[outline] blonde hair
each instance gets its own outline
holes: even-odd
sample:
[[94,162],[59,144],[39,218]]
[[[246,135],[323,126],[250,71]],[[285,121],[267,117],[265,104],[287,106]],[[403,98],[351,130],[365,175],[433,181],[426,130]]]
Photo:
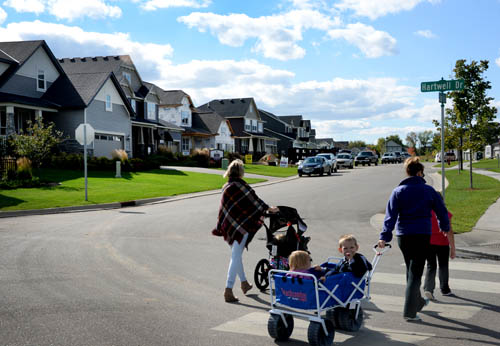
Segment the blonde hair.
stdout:
[[418,172],[422,172],[424,171],[424,167],[422,163],[420,163],[419,157],[414,156],[416,157],[411,157],[405,160],[404,165],[404,167],[408,176],[416,176]]
[[234,159],[229,165],[225,173],[224,174],[224,178],[243,178],[244,174],[244,165],[243,161],[239,159]]
[[354,242],[355,246],[359,246],[358,245],[356,238],[351,234],[344,234],[346,235],[342,235],[339,240],[339,247],[341,248],[344,242],[350,241]]
[[289,257],[289,262],[290,270],[302,269],[306,269],[310,268],[311,260],[309,255],[308,252],[300,250],[296,250],[298,251],[293,251]]

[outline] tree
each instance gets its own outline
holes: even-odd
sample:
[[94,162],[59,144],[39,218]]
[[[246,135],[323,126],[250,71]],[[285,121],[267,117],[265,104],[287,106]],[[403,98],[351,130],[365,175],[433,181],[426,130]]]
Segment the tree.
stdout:
[[406,137],[406,142],[408,147],[416,149],[417,143],[418,138],[416,133],[414,132],[409,132]]
[[28,157],[32,162],[34,168],[39,168],[42,162],[51,152],[52,148],[62,141],[63,137],[63,132],[54,130],[55,123],[45,124],[43,123],[42,119],[38,119],[34,122],[28,120],[28,127],[26,133],[22,132],[19,134],[15,134],[10,138],[15,152],[18,156]]
[[424,131],[417,133],[417,137],[420,145],[420,153],[421,155],[426,153],[428,145],[432,142],[431,141],[433,134],[431,130],[427,130],[425,131]]
[[391,141],[391,140],[400,145],[403,147],[404,145],[402,139],[398,136],[400,135],[394,134],[396,135],[391,135],[386,137],[385,140],[386,142]]
[[377,140],[377,142],[376,147],[378,152],[382,154],[386,152],[385,147],[386,142],[385,138],[382,137]]
[[358,141],[350,141],[349,144],[348,148],[350,149],[355,148],[365,148],[367,146],[365,142],[360,140],[356,140]]
[[449,113],[456,116],[457,125],[461,130],[463,140],[463,147],[470,150],[470,188],[473,189],[472,162],[473,152],[479,150],[487,144],[489,123],[494,119],[497,112],[496,108],[489,105],[493,98],[486,95],[486,91],[491,88],[491,83],[483,78],[483,73],[489,68],[489,62],[482,59],[479,63],[473,60],[470,64],[466,64],[466,59],[457,60],[454,70],[455,78],[464,80],[464,89],[460,91],[454,91],[450,93],[453,103],[453,110]]

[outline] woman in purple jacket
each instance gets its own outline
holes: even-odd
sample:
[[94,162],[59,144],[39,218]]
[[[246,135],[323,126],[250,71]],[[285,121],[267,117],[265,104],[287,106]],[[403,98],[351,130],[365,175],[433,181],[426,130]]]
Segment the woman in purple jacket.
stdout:
[[404,317],[407,321],[418,321],[422,320],[417,314],[429,301],[422,298],[420,290],[421,280],[424,269],[427,253],[430,247],[431,227],[431,209],[435,212],[439,222],[440,229],[445,232],[449,232],[450,226],[447,210],[441,197],[431,186],[427,185],[424,179],[424,167],[419,161],[419,157],[411,157],[406,160],[404,164],[408,178],[404,179],[393,191],[387,205],[383,228],[378,244],[379,248],[384,248],[386,243],[392,241],[392,232],[396,227],[396,236],[405,261],[407,285],[405,294]]

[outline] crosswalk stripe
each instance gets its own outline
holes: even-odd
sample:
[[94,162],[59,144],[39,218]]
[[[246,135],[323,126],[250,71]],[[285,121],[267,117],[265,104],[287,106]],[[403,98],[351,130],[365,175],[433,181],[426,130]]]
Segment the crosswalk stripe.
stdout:
[[[423,341],[436,335],[427,333],[371,327],[364,325],[360,331],[356,333],[345,334],[341,331],[336,330],[334,340],[335,344],[345,342],[353,338],[359,339],[360,344],[364,344],[363,339],[372,346],[387,346],[387,338],[393,341],[411,344]],[[270,337],[267,331],[267,322],[269,318],[269,313],[257,312],[253,312],[231,321],[229,321],[213,328],[211,330],[266,337]],[[290,338],[307,342],[307,331],[310,321],[294,318],[294,329]],[[380,340],[377,340],[377,335],[383,334]],[[366,333],[373,331],[377,333]]]
[[[443,304],[438,301],[436,302],[430,302],[430,304],[424,308],[425,313],[431,312],[443,317],[454,319],[460,319],[465,320],[472,317],[481,310],[481,307],[477,305],[463,304],[451,304],[449,303]],[[371,294],[371,300],[364,303],[363,306],[367,311],[374,309],[378,311],[381,310],[385,312],[398,312],[402,315],[404,303],[404,297],[383,295]]]
[[[459,290],[476,292],[497,294],[500,293],[500,283],[496,282],[475,280],[459,279],[451,277],[449,281],[450,286],[452,290]],[[406,285],[406,274],[393,274],[387,273],[375,272],[372,278],[372,283],[381,283],[397,285]]]
[[[469,271],[474,272],[493,273],[500,274],[500,265],[496,264],[476,263],[472,264],[469,262],[462,262],[453,260],[449,260],[449,269],[452,271]],[[405,266],[405,263],[402,263],[401,266]]]

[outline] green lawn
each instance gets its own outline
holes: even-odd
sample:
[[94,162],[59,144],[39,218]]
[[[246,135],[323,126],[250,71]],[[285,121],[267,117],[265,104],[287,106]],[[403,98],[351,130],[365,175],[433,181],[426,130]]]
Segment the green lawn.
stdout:
[[453,214],[452,223],[453,228],[456,233],[461,233],[471,231],[473,227],[489,206],[495,202],[500,196],[500,181],[493,178],[478,174],[473,173],[473,190],[470,189],[470,180],[468,171],[463,171],[459,174],[458,170],[446,171],[446,177],[449,182],[449,186],[446,190],[446,204],[451,213]]
[[[449,166],[445,161],[445,168],[450,168],[458,165],[459,163],[459,161],[452,161]],[[440,168],[441,168],[441,163],[438,163],[433,166],[433,167]]]
[[266,176],[281,177],[288,177],[292,176],[297,175],[297,167],[288,167],[270,166],[266,165],[246,164],[245,167],[245,173],[257,174]]
[[473,168],[495,171],[500,173],[499,160],[497,159],[483,159],[478,162],[474,163],[473,164]]
[[[60,182],[59,186],[38,188],[7,190],[0,191],[0,211],[48,208],[116,202],[157,197],[170,196],[209,190],[220,189],[226,181],[221,175],[207,174],[169,170],[157,170],[135,173],[122,173],[123,178],[114,178],[115,173],[97,171],[88,173],[88,202],[85,201],[85,186],[83,172],[63,170],[43,170],[40,174],[40,178],[45,181]],[[246,178],[247,183],[253,183],[265,181],[264,179],[258,179]]]

